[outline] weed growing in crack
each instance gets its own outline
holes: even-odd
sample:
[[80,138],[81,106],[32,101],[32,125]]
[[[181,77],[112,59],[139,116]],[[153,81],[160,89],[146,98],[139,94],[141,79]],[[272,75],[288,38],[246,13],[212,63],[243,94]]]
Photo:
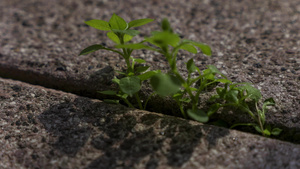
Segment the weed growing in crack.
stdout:
[[[265,114],[267,110],[267,106],[275,106],[275,101],[271,98],[264,100],[263,105],[261,110],[258,106],[260,100],[263,98],[259,90],[255,88],[248,83],[226,83],[224,88],[216,88],[217,94],[209,99],[214,102],[217,99],[221,99],[225,101],[222,103],[216,103],[211,106],[211,110],[207,113],[213,113],[217,111],[221,107],[231,106],[249,114],[256,123],[240,123],[234,124],[231,128],[242,125],[247,126],[253,126],[257,132],[261,133],[262,135],[267,136],[273,135],[275,136],[281,133],[282,129],[277,128],[273,128],[268,124],[265,123]],[[250,106],[251,102],[255,104],[255,111],[251,110]]]
[[[131,52],[132,53],[134,49],[128,48],[124,48],[120,51],[105,47],[99,44],[97,44],[88,47],[81,51],[79,55],[85,55],[92,52],[102,49],[112,51],[117,53],[121,55],[125,59],[127,66],[127,72],[118,72],[125,75],[126,77],[119,79],[116,78],[112,80],[119,85],[120,89],[119,91],[103,91],[99,93],[110,95],[114,95],[117,96],[121,99],[128,104],[128,106],[133,108],[134,106],[129,102],[127,98],[130,97],[135,96],[138,103],[140,109],[145,109],[144,108],[138,94],[141,88],[142,81],[146,80],[152,76],[145,77],[152,74],[151,73],[155,74],[155,71],[148,72],[143,74],[149,67],[147,66],[135,67],[135,63],[145,63],[145,60],[141,59],[136,59],[131,56]],[[141,26],[153,21],[153,19],[140,19],[132,21],[128,23],[122,18],[115,14],[114,13],[108,22],[101,20],[94,20],[86,21],[85,23],[90,26],[97,29],[105,31],[109,31],[106,36],[118,45],[120,44],[122,45],[128,42],[135,36],[140,33],[136,30],[131,29],[129,28],[137,27]],[[120,100],[105,100],[108,102],[114,103],[118,103]],[[137,76],[138,73],[141,76]]]
[[[258,109],[258,103],[261,98],[261,94],[259,90],[253,87],[249,84],[234,84],[213,65],[208,65],[206,69],[201,71],[195,64],[193,59],[187,60],[186,67],[189,76],[185,79],[179,71],[176,64],[178,51],[183,50],[193,53],[198,53],[197,48],[201,50],[204,55],[211,56],[211,49],[208,45],[190,40],[182,39],[174,33],[167,19],[162,20],[161,31],[153,31],[151,36],[138,43],[130,43],[130,40],[140,32],[130,28],[142,26],[154,20],[149,18],[135,20],[128,23],[122,18],[114,13],[108,22],[101,20],[95,20],[85,21],[86,24],[99,30],[108,31],[107,37],[116,43],[114,49],[105,47],[99,44],[90,46],[81,51],[79,55],[85,55],[101,49],[112,51],[117,53],[124,58],[127,66],[127,71],[117,72],[126,76],[119,79],[115,77],[112,81],[119,85],[119,91],[113,91],[111,90],[99,92],[108,95],[113,95],[118,97],[122,100],[130,107],[134,107],[128,98],[133,96],[137,101],[139,109],[145,109],[150,98],[156,94],[164,97],[169,96],[173,98],[179,106],[181,113],[184,118],[190,118],[200,122],[208,122],[210,117],[222,107],[229,106],[235,107],[248,113],[256,123],[239,123],[232,126],[231,128],[241,125],[245,125],[252,126],[260,133],[267,136],[280,134],[281,129],[277,128],[271,129],[270,125],[265,124],[265,113],[268,106],[276,104],[272,98],[265,100],[262,109]],[[135,50],[138,50],[143,49],[154,51],[160,53],[166,57],[170,70],[168,73],[164,73],[159,70],[155,70],[147,71],[150,66],[144,66],[145,60],[131,57],[131,53]],[[199,108],[199,95],[208,87],[219,83],[224,84],[224,88],[216,88],[217,95],[211,97],[210,101],[222,100],[224,101],[213,104],[207,112]],[[143,81],[150,81],[153,91],[147,100],[143,103],[140,98],[139,93],[142,87]],[[249,101],[254,101],[256,108],[255,114],[249,107]],[[106,102],[115,103],[119,103],[119,100],[105,100]]]

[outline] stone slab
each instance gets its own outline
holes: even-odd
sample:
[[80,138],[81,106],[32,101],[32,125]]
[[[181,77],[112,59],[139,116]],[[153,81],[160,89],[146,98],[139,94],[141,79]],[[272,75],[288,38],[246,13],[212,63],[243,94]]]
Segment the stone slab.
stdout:
[[[284,129],[283,133],[287,133],[290,141],[299,142],[300,130],[300,85],[299,81],[300,67],[300,37],[299,11],[300,5],[298,0],[250,1],[226,1],[206,0],[200,3],[196,0],[183,1],[175,0],[158,1],[152,0],[141,3],[137,0],[120,1],[114,0],[110,1],[38,0],[0,0],[0,37],[1,41],[0,54],[0,76],[20,80],[86,96],[104,99],[104,96],[97,95],[96,91],[114,88],[110,81],[114,74],[112,70],[120,70],[125,67],[123,60],[113,53],[101,51],[87,56],[78,56],[79,51],[92,44],[101,43],[112,46],[111,42],[105,37],[105,33],[86,26],[83,22],[89,19],[99,19],[108,20],[113,13],[117,13],[128,21],[146,17],[156,19],[156,21],[140,29],[142,36],[149,35],[151,30],[158,29],[160,20],[165,17],[169,18],[175,32],[185,38],[207,43],[213,48],[213,56],[208,58],[200,54],[192,55],[182,52],[179,57],[178,64],[182,72],[185,72],[185,63],[189,58],[194,57],[197,65],[202,69],[208,64],[214,64],[234,82],[251,82],[262,91],[264,98],[273,97],[278,104],[267,116],[268,122]],[[145,59],[154,68],[167,69],[162,56],[150,52],[140,51],[133,56]],[[234,114],[229,116],[225,114],[220,114],[219,118],[224,119],[230,123],[235,119],[240,122],[249,118]],[[167,113],[173,106],[165,106],[163,110],[154,102],[151,107],[152,111]],[[140,40],[141,36],[135,39]]]
[[134,109],[130,109],[120,105],[109,105],[98,100],[94,100],[68,93],[15,81],[0,78],[0,168],[95,168],[145,168],[158,169],[177,168],[194,169],[237,168],[268,168],[277,169],[288,168],[295,169],[300,167],[300,145],[267,138],[260,136],[208,125],[170,116]]

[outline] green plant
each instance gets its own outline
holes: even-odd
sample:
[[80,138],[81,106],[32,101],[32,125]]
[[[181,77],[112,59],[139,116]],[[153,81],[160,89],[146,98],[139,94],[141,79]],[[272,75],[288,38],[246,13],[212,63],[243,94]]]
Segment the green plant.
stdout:
[[[131,44],[117,45],[116,48],[144,49],[152,50],[160,53],[165,56],[171,70],[167,73],[158,72],[150,78],[150,83],[155,93],[161,96],[171,96],[177,103],[180,109],[182,116],[186,118],[190,117],[195,120],[202,122],[207,122],[209,119],[208,115],[202,110],[198,108],[199,96],[203,90],[210,85],[221,82],[221,83],[230,82],[214,65],[208,65],[206,69],[201,72],[199,68],[195,64],[193,59],[191,59],[185,64],[188,72],[188,77],[184,78],[177,69],[176,60],[177,62],[177,54],[179,50],[185,50],[192,53],[198,53],[196,47],[200,49],[205,54],[209,56],[211,55],[211,50],[208,45],[189,40],[181,39],[178,35],[174,33],[167,19],[162,20],[162,31],[158,31],[152,32],[152,36],[145,38],[145,40],[139,43]],[[215,78],[218,73],[223,78]],[[195,85],[197,83],[201,85],[196,88]],[[194,73],[198,75],[197,77],[193,77]]]
[[[264,100],[263,105],[261,110],[258,105],[260,100],[263,98],[259,90],[255,88],[248,83],[226,83],[224,88],[216,88],[217,94],[211,98],[211,102],[217,99],[221,99],[225,101],[223,104],[217,103],[211,106],[212,108],[209,113],[213,113],[217,111],[221,107],[226,107],[228,106],[239,109],[240,111],[247,112],[251,117],[254,121],[254,123],[238,123],[231,126],[231,128],[238,126],[254,126],[255,130],[265,136],[275,135],[279,135],[283,129],[275,128],[271,129],[271,125],[265,123],[265,114],[267,110],[267,106],[271,106],[275,105],[275,101],[271,98]],[[256,109],[252,110],[250,105],[254,104]]]
[[[129,107],[134,107],[128,100],[128,96],[135,96],[138,103],[140,109],[144,109],[144,108],[138,94],[138,92],[141,88],[142,81],[146,80],[151,77],[151,75],[156,73],[156,71],[148,71],[147,73],[143,73],[148,70],[149,66],[135,66],[136,63],[145,63],[145,60],[131,57],[131,53],[132,53],[134,49],[126,48],[121,48],[121,51],[110,48],[105,47],[99,44],[97,44],[88,47],[81,51],[79,55],[85,55],[98,50],[102,49],[110,51],[117,53],[123,57],[127,65],[127,72],[118,72],[126,76],[125,78],[119,79],[116,78],[112,80],[119,85],[120,91],[101,91],[100,93],[108,95],[113,95],[117,96],[125,102],[127,103]],[[115,14],[114,13],[108,22],[101,20],[94,20],[86,21],[85,23],[90,26],[97,29],[105,31],[110,31],[105,35],[111,40],[118,45],[127,43],[135,36],[140,33],[136,30],[130,28],[132,28],[141,26],[153,21],[154,20],[148,18],[135,20],[128,23],[122,18]],[[112,103],[118,103],[120,100],[112,100],[106,99],[105,101]]]
[[[150,98],[155,94],[165,97],[172,97],[178,105],[181,113],[184,118],[190,118],[202,122],[207,122],[212,115],[222,107],[229,106],[235,107],[247,112],[253,118],[256,123],[238,124],[231,126],[234,127],[240,125],[249,125],[255,127],[256,130],[264,135],[277,135],[282,131],[277,128],[271,129],[270,125],[265,124],[265,113],[267,106],[275,104],[272,99],[267,99],[264,103],[261,111],[258,107],[258,102],[261,98],[260,91],[248,84],[234,84],[213,65],[208,65],[206,69],[201,71],[195,64],[193,59],[188,60],[186,67],[188,74],[186,78],[180,74],[176,65],[178,50],[185,50],[192,53],[198,53],[197,47],[207,56],[211,56],[211,49],[208,45],[185,39],[181,39],[172,29],[167,19],[163,20],[161,25],[162,31],[153,31],[151,36],[138,43],[130,43],[130,40],[140,32],[129,28],[141,26],[154,20],[152,19],[141,19],[132,21],[128,23],[122,18],[114,13],[108,22],[101,20],[92,20],[84,22],[88,25],[100,30],[109,31],[107,35],[109,39],[116,43],[114,49],[105,47],[99,44],[90,46],[81,51],[79,55],[84,55],[102,49],[112,51],[119,54],[124,58],[128,69],[124,72],[117,72],[125,76],[120,79],[115,77],[112,81],[119,85],[119,91],[99,91],[103,94],[116,96],[123,100],[130,108],[135,106],[129,101],[128,97],[135,97],[139,108],[145,109]],[[165,56],[171,71],[164,73],[159,70],[153,70],[147,71],[150,67],[143,65],[146,61],[142,59],[131,57],[132,51],[140,49],[145,49],[158,52]],[[199,97],[201,93],[211,86],[215,86],[219,83],[224,84],[225,88],[216,88],[217,94],[209,100],[223,99],[224,102],[213,104],[207,112],[199,108]],[[141,90],[143,82],[150,80],[153,91],[143,104],[139,96],[139,91]],[[247,100],[251,100],[255,102],[257,115],[251,111]],[[119,103],[119,100],[105,100],[106,102],[115,103]]]

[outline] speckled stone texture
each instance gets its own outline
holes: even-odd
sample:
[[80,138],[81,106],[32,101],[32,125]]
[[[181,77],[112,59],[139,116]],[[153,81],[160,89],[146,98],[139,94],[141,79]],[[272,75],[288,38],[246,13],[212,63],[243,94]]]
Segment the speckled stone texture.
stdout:
[[[201,1],[193,0],[180,1],[176,0],[159,1],[153,0],[142,2],[134,0],[124,1],[113,1],[68,0],[62,1],[30,0],[26,1],[16,0],[1,0],[0,5],[1,9],[0,30],[1,41],[0,56],[0,76],[12,78],[86,96],[102,99],[106,97],[96,92],[101,90],[114,89],[111,79],[115,74],[112,70],[122,70],[125,62],[116,54],[105,51],[101,51],[85,56],[78,56],[79,52],[87,46],[98,43],[109,46],[114,45],[105,37],[105,33],[89,27],[83,22],[90,19],[97,19],[108,20],[113,13],[117,13],[128,21],[141,18],[153,18],[157,21],[140,28],[141,35],[133,39],[138,42],[142,37],[150,35],[150,31],[159,29],[159,22],[165,17],[169,19],[174,29],[181,37],[207,43],[213,48],[213,54],[211,59],[200,54],[195,55],[183,52],[178,55],[178,66],[182,73],[186,74],[185,63],[189,58],[194,57],[197,65],[203,70],[208,63],[216,66],[234,82],[250,82],[261,90],[264,98],[273,97],[278,105],[267,114],[267,120],[270,124],[283,128],[286,135],[282,135],[281,139],[299,143],[300,138],[300,87],[299,83],[300,65],[300,37],[299,33],[300,27],[299,16],[300,4],[298,0],[279,1],[274,0],[258,1],[205,0]],[[164,57],[156,53],[145,51],[134,52],[134,57],[145,59],[153,69],[168,70]],[[174,104],[160,99],[152,99],[149,103],[148,110],[164,113],[174,112]],[[227,112],[216,116],[232,124],[236,122],[248,122],[249,117],[237,113],[231,114]],[[144,95],[148,95],[148,90],[143,90]],[[167,105],[163,107],[158,105]]]
[[0,137],[0,168],[45,168],[64,168],[68,169],[87,168],[106,168],[143,168],[152,169],[183,168],[187,169],[192,168],[209,168],[213,169],[218,168],[295,168],[300,168],[300,145],[280,141],[259,136],[207,125],[170,116],[127,108],[120,105],[108,105],[98,100],[94,100],[66,93],[24,83],[0,78],[0,126],[1,130]]

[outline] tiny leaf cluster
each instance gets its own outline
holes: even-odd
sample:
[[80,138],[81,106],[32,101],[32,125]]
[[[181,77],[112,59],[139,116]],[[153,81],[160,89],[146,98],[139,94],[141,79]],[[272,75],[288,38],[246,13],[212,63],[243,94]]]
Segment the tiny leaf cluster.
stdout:
[[[129,43],[134,36],[139,35],[139,31],[132,29],[154,21],[148,18],[135,20],[128,23],[118,15],[113,14],[109,21],[99,20],[92,20],[84,22],[89,26],[103,31],[107,31],[107,37],[115,43],[114,48],[109,48],[99,44],[92,45],[82,50],[79,55],[85,55],[98,50],[107,50],[117,53],[124,58],[128,69],[124,72],[117,72],[124,76],[120,79],[115,77],[112,81],[118,85],[119,89],[116,91],[111,90],[99,92],[103,94],[116,96],[120,99],[114,100],[105,99],[105,101],[111,103],[118,103],[121,99],[130,107],[135,107],[129,100],[130,97],[135,97],[138,108],[145,109],[149,100],[154,95],[158,95],[162,97],[170,97],[174,99],[179,106],[182,117],[196,120],[204,123],[209,121],[210,117],[222,107],[232,107],[248,113],[254,122],[252,123],[242,123],[234,124],[231,128],[241,125],[253,126],[258,132],[266,136],[275,135],[280,135],[281,129],[277,128],[273,128],[268,124],[266,124],[265,115],[268,106],[273,106],[275,103],[272,98],[266,99],[263,103],[262,108],[259,108],[259,103],[262,98],[260,91],[248,83],[233,83],[213,65],[207,65],[207,69],[201,70],[196,66],[193,58],[186,62],[186,68],[188,75],[186,78],[179,72],[176,63],[179,50],[184,50],[195,54],[199,51],[208,56],[212,55],[211,49],[208,45],[190,40],[185,39],[181,39],[179,35],[175,33],[167,19],[162,20],[160,31],[153,31],[151,36],[144,38],[144,40],[138,43]],[[170,70],[168,73],[164,73],[160,70],[149,70],[150,67],[145,64],[145,60],[131,56],[132,51],[143,49],[154,51],[162,54],[167,60]],[[215,103],[207,110],[199,109],[199,102],[200,94],[204,92],[208,87],[217,86],[220,82],[224,87],[216,87],[216,94],[209,99]],[[145,102],[141,101],[139,93],[142,88],[142,84],[146,81],[149,82],[153,89],[153,93],[149,95]],[[255,111],[252,110],[250,105],[254,102],[255,106]]]

